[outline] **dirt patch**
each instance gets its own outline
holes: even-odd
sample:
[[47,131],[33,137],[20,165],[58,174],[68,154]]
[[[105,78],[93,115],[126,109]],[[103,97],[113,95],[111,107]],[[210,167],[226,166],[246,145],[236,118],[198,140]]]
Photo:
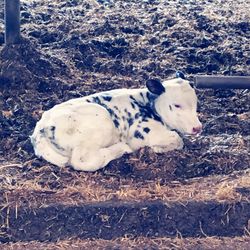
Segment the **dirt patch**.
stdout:
[[[75,237],[82,238],[96,238],[111,239],[127,235],[136,236],[160,237],[181,235],[185,237],[214,236],[237,236],[245,234],[248,223],[248,219],[250,215],[250,204],[246,203],[224,204],[212,202],[204,203],[191,202],[184,204],[169,203],[165,205],[161,202],[155,201],[156,202],[130,203],[120,203],[118,202],[93,204],[80,207],[73,206],[69,207],[63,207],[57,204],[47,207],[31,210],[27,208],[23,209],[3,209],[1,213],[7,213],[10,219],[5,233],[10,237],[6,239],[1,235],[1,241],[29,241],[33,240],[44,241],[56,241],[60,239]],[[17,213],[19,218],[14,219]]]

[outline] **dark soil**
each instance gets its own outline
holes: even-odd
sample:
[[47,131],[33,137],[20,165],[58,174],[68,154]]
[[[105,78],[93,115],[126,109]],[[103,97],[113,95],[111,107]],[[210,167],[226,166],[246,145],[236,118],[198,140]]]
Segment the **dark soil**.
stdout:
[[[184,237],[225,236],[241,236],[245,232],[244,227],[247,223],[250,213],[250,203],[237,203],[232,206],[232,204],[219,204],[215,202],[203,203],[197,202],[186,204],[182,204],[170,203],[166,205],[158,201],[153,202],[133,203],[116,203],[118,202],[86,205],[82,207],[75,206],[65,207],[59,206],[55,204],[54,206],[41,208],[34,210],[25,209],[18,212],[19,218],[15,220],[16,211],[14,208],[9,210],[9,217],[13,218],[10,222],[9,229],[5,232],[10,238],[2,238],[3,241],[30,241],[34,240],[43,241],[56,241],[60,239],[75,237],[84,238],[100,238],[109,240],[127,235],[134,236],[160,237],[169,236],[177,236],[178,233]],[[237,214],[241,215],[240,219]],[[3,212],[7,212],[6,208]],[[230,222],[226,221],[230,218]]]
[[[176,70],[183,71],[192,84],[194,74],[249,75],[250,69],[250,24],[249,3],[241,1],[204,0],[200,3],[193,1],[99,1],[95,0],[77,1],[30,1],[24,0],[21,4],[22,42],[18,45],[4,46],[3,19],[3,2],[0,3],[0,172],[1,189],[4,197],[9,191],[24,189],[45,192],[64,192],[70,188],[80,189],[83,182],[93,193],[89,190],[90,201],[99,201],[97,188],[108,190],[100,201],[108,201],[111,193],[117,190],[135,185],[139,193],[150,183],[157,183],[164,188],[177,180],[184,185],[188,179],[221,175],[228,176],[231,172],[250,169],[250,113],[250,97],[249,90],[197,90],[200,118],[204,126],[202,136],[195,138],[184,138],[185,149],[157,155],[147,148],[113,161],[105,168],[95,173],[81,173],[67,168],[61,169],[35,157],[29,138],[43,111],[69,99],[84,96],[95,92],[117,88],[135,88],[144,86],[147,79],[154,76],[163,79],[172,78]],[[198,220],[195,215],[198,210],[204,222],[210,223],[210,215],[216,221],[224,212],[224,206],[213,202],[205,205],[191,199],[191,203],[185,212],[179,210],[179,205],[174,204],[171,211],[176,214],[192,213],[194,222]],[[133,230],[135,235],[146,235],[150,228],[144,232],[139,220],[126,231],[126,227],[115,228],[116,235],[96,235],[94,237],[115,238]],[[215,227],[208,228],[208,235],[243,235],[243,224],[234,223],[234,229]],[[171,233],[178,229],[185,236],[194,236],[201,235],[197,225],[187,235],[176,225],[188,223],[184,218],[174,217]],[[12,231],[3,239],[16,240],[23,238],[25,240],[35,239],[34,235],[26,238],[21,231],[16,234]],[[65,219],[60,217],[61,209],[60,204],[55,204],[55,208],[61,221]],[[13,221],[12,229],[26,222],[21,220]],[[218,213],[214,218],[208,211],[214,206]],[[110,209],[122,214],[124,204],[115,208]],[[72,236],[69,228],[62,232],[64,236]],[[26,218],[25,205],[20,208],[22,216]],[[166,224],[165,224],[154,232],[164,232]],[[84,237],[93,236],[91,229]],[[38,237],[44,237],[42,231],[37,232]],[[113,229],[118,217],[110,225]],[[141,218],[135,213],[131,218]],[[91,223],[88,216],[83,221]],[[14,211],[10,210],[10,216],[14,217]],[[35,210],[39,215],[45,211]],[[161,205],[154,212],[161,211]],[[250,206],[243,203],[237,206]],[[250,218],[249,213],[244,218]]]

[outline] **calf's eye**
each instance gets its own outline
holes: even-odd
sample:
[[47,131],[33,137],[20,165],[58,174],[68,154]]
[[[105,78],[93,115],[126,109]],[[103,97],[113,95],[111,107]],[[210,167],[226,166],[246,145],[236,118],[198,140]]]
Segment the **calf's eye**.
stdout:
[[182,106],[178,104],[174,104],[174,107],[180,109],[181,107]]

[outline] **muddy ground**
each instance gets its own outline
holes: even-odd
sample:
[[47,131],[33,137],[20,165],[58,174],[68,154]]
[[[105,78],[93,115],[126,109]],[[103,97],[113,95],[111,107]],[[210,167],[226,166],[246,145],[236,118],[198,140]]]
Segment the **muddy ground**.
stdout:
[[[24,220],[34,210],[38,213],[54,215],[54,207],[63,222],[68,215],[68,206],[90,210],[90,215],[80,219],[89,223],[93,222],[92,214],[103,207],[102,202],[109,202],[107,210],[117,214],[108,224],[116,233],[111,230],[104,233],[107,240],[128,235],[132,236],[165,237],[181,234],[187,237],[206,236],[205,230],[208,236],[243,236],[250,231],[249,213],[245,208],[249,208],[250,180],[249,176],[250,160],[249,148],[250,140],[250,116],[249,112],[250,98],[249,90],[197,90],[199,101],[199,114],[204,127],[202,135],[196,138],[184,137],[185,147],[182,151],[175,151],[157,155],[147,148],[113,161],[105,168],[95,173],[84,173],[75,171],[69,168],[61,169],[35,157],[29,137],[43,112],[58,103],[99,91],[125,87],[130,88],[143,87],[148,78],[155,77],[162,79],[172,78],[176,70],[182,70],[191,82],[195,74],[250,75],[250,25],[249,2],[240,0],[234,1],[213,0],[195,1],[160,1],[155,0],[131,1],[97,1],[93,0],[79,1],[33,1],[23,0],[21,4],[21,14],[22,40],[20,45],[4,46],[3,19],[3,2],[0,3],[0,155],[1,209],[1,242],[29,240],[52,241],[72,236],[73,229],[63,230],[63,237],[56,228],[44,226],[40,228]],[[224,222],[229,227],[221,227],[220,223],[213,228],[211,224],[233,205],[239,208],[235,216],[241,218],[240,222]],[[129,205],[119,202],[132,202],[139,212],[130,209],[129,221],[136,221],[132,228],[114,227],[120,220]],[[185,218],[178,218],[178,211],[185,214],[177,201],[189,204],[186,212],[194,211],[193,220],[198,223],[189,222],[187,227],[179,226],[186,223]],[[164,214],[173,213],[172,227],[166,230],[164,222],[161,227],[155,218],[162,208]],[[153,206],[152,216],[142,216],[141,208]],[[81,232],[80,237],[102,237],[102,233],[97,234]],[[106,215],[96,225],[103,226],[111,215]],[[23,228],[24,233],[17,232],[16,228],[26,223],[29,228]],[[202,219],[208,223],[203,230],[197,221]],[[171,212],[164,206],[165,202],[173,202]],[[214,218],[209,211],[215,208],[218,213]],[[145,219],[145,227],[138,221],[138,217]],[[42,206],[49,207],[47,212],[38,210]],[[146,202],[156,200],[161,202],[153,205]],[[206,191],[214,187],[209,196]],[[226,207],[221,206],[221,201],[226,202]],[[202,217],[196,217],[194,210]],[[33,232],[29,235],[25,230]]]

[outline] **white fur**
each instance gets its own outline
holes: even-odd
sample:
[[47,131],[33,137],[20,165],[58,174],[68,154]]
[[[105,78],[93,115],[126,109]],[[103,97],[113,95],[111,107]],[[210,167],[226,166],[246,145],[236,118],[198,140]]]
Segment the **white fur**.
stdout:
[[[149,102],[147,95],[148,89],[121,89],[98,93],[90,96],[70,100],[61,104],[57,105],[44,113],[41,119],[37,124],[31,138],[36,155],[56,165],[60,166],[71,165],[74,169],[86,171],[94,171],[104,167],[112,160],[120,157],[125,153],[129,153],[149,145],[157,153],[165,152],[183,147],[183,142],[180,136],[173,129],[185,134],[193,134],[193,128],[201,126],[196,113],[197,102],[197,98],[194,91],[187,81],[178,78],[163,82],[166,91],[158,96],[150,94],[153,98],[153,102]],[[145,117],[144,108],[140,109],[138,103],[143,106],[154,103],[154,110],[162,122],[157,119]],[[92,101],[97,97],[102,104]],[[112,100],[106,101],[102,98],[106,96]],[[175,108],[175,104],[181,105],[181,108]],[[119,126],[113,122],[118,122]]]

